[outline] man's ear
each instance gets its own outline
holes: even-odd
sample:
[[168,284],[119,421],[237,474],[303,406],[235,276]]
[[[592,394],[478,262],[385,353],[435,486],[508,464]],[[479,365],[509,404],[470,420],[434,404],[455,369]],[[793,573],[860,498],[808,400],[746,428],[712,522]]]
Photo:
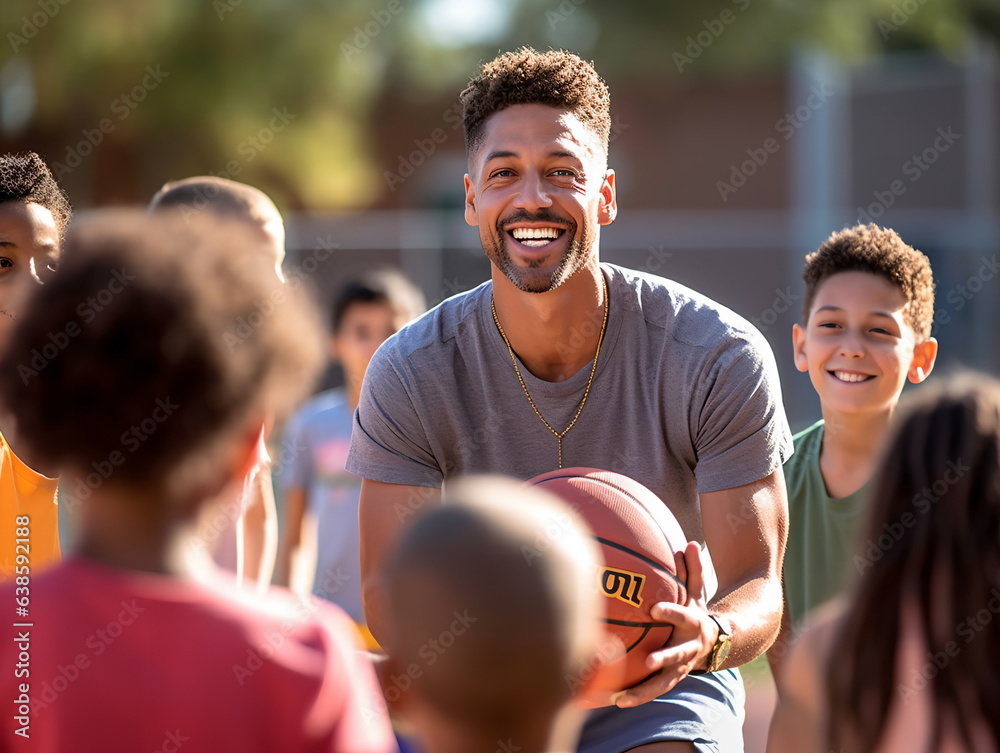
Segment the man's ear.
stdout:
[[606,174],[602,183],[600,194],[600,201],[598,211],[598,220],[600,225],[610,225],[615,219],[617,215],[616,176],[614,170],[609,169]]
[[469,174],[465,174],[464,178],[465,192],[465,219],[468,225],[474,226],[478,226],[478,214],[475,203],[476,199],[475,189],[470,178]]
[[804,373],[808,371],[808,360],[805,351],[805,343],[806,337],[805,330],[800,324],[794,324],[792,328],[792,338],[794,363],[797,370]]
[[932,337],[927,340],[915,345],[913,355],[910,366],[907,372],[907,378],[912,383],[917,384],[925,380],[930,374],[933,369],[938,351],[938,342]]

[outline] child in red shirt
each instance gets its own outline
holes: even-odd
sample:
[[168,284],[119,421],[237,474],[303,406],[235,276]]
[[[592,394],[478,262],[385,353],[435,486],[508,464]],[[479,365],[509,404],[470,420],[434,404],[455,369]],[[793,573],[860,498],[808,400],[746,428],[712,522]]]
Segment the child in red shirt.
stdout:
[[[0,647],[0,693],[14,709],[0,733],[0,750],[21,745],[42,753],[85,750],[117,751],[336,751],[391,753],[395,747],[371,667],[357,650],[350,620],[333,605],[299,601],[279,588],[264,598],[236,591],[231,577],[216,573],[206,581],[189,537],[206,505],[242,479],[253,462],[262,418],[291,408],[319,364],[321,339],[314,314],[290,294],[266,316],[253,316],[254,331],[233,348],[226,336],[272,292],[269,271],[245,258],[252,243],[241,226],[106,212],[69,233],[65,264],[29,303],[0,362],[0,390],[31,448],[71,475],[105,468],[106,478],[80,507],[79,549],[66,563],[36,578],[28,577],[0,590],[0,601],[14,614]],[[15,367],[84,308],[92,314],[43,372],[25,383]],[[31,540],[30,518],[17,529]]]

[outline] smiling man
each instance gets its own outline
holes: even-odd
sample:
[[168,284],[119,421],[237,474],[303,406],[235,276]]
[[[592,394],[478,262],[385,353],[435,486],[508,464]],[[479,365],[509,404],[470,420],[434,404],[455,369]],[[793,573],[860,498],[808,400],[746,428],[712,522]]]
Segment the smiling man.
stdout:
[[[4,345],[30,294],[51,277],[59,257],[62,238],[71,216],[71,205],[45,163],[36,153],[0,155],[0,347]],[[60,556],[57,514],[57,469],[45,465],[26,453],[19,440],[17,427],[5,406],[0,405],[0,536],[0,581],[31,574]],[[23,367],[21,378],[28,379],[59,356],[60,344],[79,332],[79,323],[69,314],[64,330],[51,335],[51,347]]]
[[356,417],[348,470],[363,477],[360,514],[366,616],[376,638],[382,637],[384,591],[380,576],[385,556],[405,526],[439,499],[439,487],[461,473],[504,473],[524,480],[557,467],[594,466],[626,474],[653,489],[674,513],[692,542],[686,553],[690,584],[706,581],[686,605],[656,605],[653,616],[676,625],[669,645],[651,657],[656,675],[590,715],[579,749],[590,753],[742,750],[743,688],[735,667],[760,655],[776,637],[781,611],[780,567],[785,535],[786,504],[781,465],[791,450],[773,358],[764,338],[740,316],[669,280],[599,262],[600,228],[613,222],[617,213],[615,173],[607,165],[610,124],[609,90],[592,66],[570,53],[522,49],[488,62],[462,95],[468,163],[465,212],[491,262],[491,281],[446,301],[387,341],[371,362]]

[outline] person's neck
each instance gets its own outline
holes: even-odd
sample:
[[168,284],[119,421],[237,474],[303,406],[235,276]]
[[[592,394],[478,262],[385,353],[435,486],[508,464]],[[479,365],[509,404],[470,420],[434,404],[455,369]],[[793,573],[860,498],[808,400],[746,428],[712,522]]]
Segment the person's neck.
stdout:
[[20,461],[37,473],[48,478],[55,478],[58,474],[57,468],[43,462],[28,451],[21,441],[17,428],[16,422],[4,406],[0,406],[0,429],[6,442]]
[[540,379],[552,382],[566,381],[594,359],[601,333],[605,302],[603,275],[595,258],[593,264],[576,272],[558,288],[541,294],[524,292],[513,285],[496,267],[492,268],[493,294],[498,318],[511,347],[527,370]]
[[132,491],[118,487],[111,489],[105,487],[94,491],[81,506],[83,521],[77,553],[100,564],[122,570],[130,570],[189,577],[195,569],[191,561],[197,559],[192,536],[193,522],[178,515],[178,508],[154,492]]
[[820,465],[829,495],[835,498],[846,497],[860,489],[870,479],[887,437],[892,416],[891,410],[868,413],[845,413],[823,407],[824,429],[820,460]]
[[352,412],[356,410],[360,401],[360,395],[363,382],[363,376],[357,377],[353,375],[349,375],[345,373],[345,394],[348,406]]

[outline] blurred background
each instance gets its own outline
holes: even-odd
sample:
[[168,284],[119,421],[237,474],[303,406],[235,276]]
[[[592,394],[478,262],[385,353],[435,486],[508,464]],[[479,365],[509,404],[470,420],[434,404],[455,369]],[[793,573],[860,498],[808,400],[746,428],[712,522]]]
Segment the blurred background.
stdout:
[[0,10],[0,150],[35,149],[49,162],[78,210],[114,204],[144,204],[164,181],[207,172],[251,183],[274,197],[289,224],[289,260],[326,300],[343,277],[368,266],[395,262],[404,269],[434,303],[487,279],[488,267],[475,232],[462,221],[463,142],[457,96],[479,63],[517,45],[568,48],[595,62],[613,92],[611,164],[618,172],[620,219],[602,235],[602,259],[677,279],[751,318],[773,344],[782,372],[788,415],[795,430],[819,415],[814,392],[790,364],[790,327],[800,317],[802,257],[834,230],[862,219],[893,227],[931,258],[939,288],[934,332],[941,342],[941,361],[1000,372],[1000,273],[996,259],[1000,202],[1000,125],[997,41],[1000,36],[1000,0],[714,0],[696,3],[651,3],[644,0],[208,0],[197,2],[137,3],[114,0],[5,0]]
[[488,267],[475,232],[462,221],[464,154],[458,94],[481,61],[521,45],[570,49],[595,62],[613,92],[611,164],[618,172],[620,215],[602,235],[602,259],[676,279],[720,301],[753,321],[770,341],[778,359],[789,420],[796,431],[819,417],[818,401],[806,378],[791,367],[790,330],[802,311],[802,258],[836,229],[864,220],[890,226],[931,258],[938,287],[934,333],[941,342],[940,365],[964,364],[1000,374],[1000,266],[1000,121],[997,41],[1000,37],[1000,0],[713,0],[694,3],[656,3],[642,0],[212,0],[139,3],[122,0],[5,0],[0,7],[0,150],[35,149],[48,161],[78,211],[115,204],[144,204],[165,181],[208,172],[253,184],[274,197],[288,222],[289,268],[308,278],[323,301],[346,276],[375,265],[397,264],[420,285],[432,304],[488,279]]

